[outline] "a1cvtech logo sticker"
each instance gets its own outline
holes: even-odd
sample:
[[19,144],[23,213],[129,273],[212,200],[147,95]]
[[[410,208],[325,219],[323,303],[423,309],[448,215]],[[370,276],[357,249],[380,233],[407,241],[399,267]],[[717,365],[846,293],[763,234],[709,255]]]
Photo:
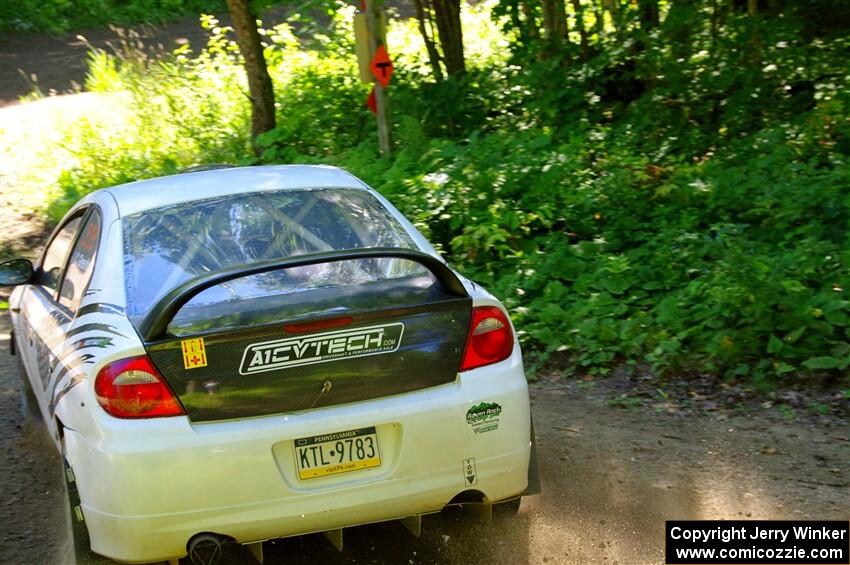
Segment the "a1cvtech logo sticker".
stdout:
[[333,361],[350,358],[395,352],[400,346],[404,328],[402,322],[329,332],[303,337],[281,339],[252,344],[245,348],[240,367],[240,374],[244,375],[286,368]]

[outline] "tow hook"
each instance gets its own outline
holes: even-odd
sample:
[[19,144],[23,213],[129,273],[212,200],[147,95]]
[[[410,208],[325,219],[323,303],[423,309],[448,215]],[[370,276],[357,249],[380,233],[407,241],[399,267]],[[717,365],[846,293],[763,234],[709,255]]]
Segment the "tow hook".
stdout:
[[187,545],[188,555],[192,565],[215,565],[222,562],[223,550],[223,544],[229,540],[227,538],[211,533],[201,533],[192,537]]

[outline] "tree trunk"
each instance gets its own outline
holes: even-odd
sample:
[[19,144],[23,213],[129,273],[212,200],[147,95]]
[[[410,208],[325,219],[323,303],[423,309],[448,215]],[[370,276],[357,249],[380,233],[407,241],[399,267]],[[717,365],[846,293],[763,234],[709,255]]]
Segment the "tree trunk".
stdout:
[[428,55],[431,68],[437,82],[444,80],[439,54],[432,33],[429,33],[426,23],[431,23],[431,9],[430,2],[427,6],[424,4],[430,0],[414,0],[414,5],[416,12],[419,30],[425,44]]
[[257,136],[275,128],[275,111],[273,85],[269,75],[258,30],[255,16],[252,12],[248,0],[226,0],[228,10],[232,19],[239,48],[244,60],[248,81],[252,112],[252,139],[255,151],[258,155],[261,151],[256,144]]
[[605,9],[604,4],[598,3],[594,5],[595,24],[592,29],[592,33],[596,35],[598,40],[600,40],[604,32],[605,23],[604,20]]
[[[676,59],[686,60],[691,56],[692,26],[700,23],[699,5],[694,3],[690,0],[674,0],[664,21],[664,32],[671,46],[672,53]],[[714,15],[712,13],[712,34],[713,30]]]
[[614,30],[614,34],[618,42],[624,42],[629,34],[628,10],[621,5],[619,0],[601,0],[603,7],[610,15]]
[[[751,45],[750,50],[750,60],[753,68],[757,68],[761,66],[762,59],[761,54],[763,47],[761,39],[761,33],[758,19],[754,19],[752,26],[752,33],[750,41]],[[748,0],[747,5],[747,12],[749,17],[755,18],[759,15],[758,8],[758,0]]]
[[565,37],[567,32],[566,13],[564,0],[542,0],[542,5],[544,24],[547,39],[551,41],[559,41]]
[[657,0],[638,0],[640,26],[643,32],[647,34],[659,25],[659,13]]
[[651,33],[659,25],[658,0],[637,0],[639,32],[634,34],[635,39],[629,49],[630,55],[635,56],[644,51],[648,44]]
[[584,24],[583,11],[580,0],[572,0],[573,9],[575,10],[576,26],[579,32],[580,38],[581,57],[583,62],[589,61],[589,47],[588,34]]
[[758,11],[758,0],[747,0],[747,12],[749,16],[753,16],[757,15]]
[[535,39],[539,38],[539,26],[534,11],[533,6],[531,6],[527,0],[518,0],[519,2],[521,12],[525,19],[525,30],[527,31],[528,37]]
[[719,17],[718,14],[718,0],[712,0],[711,4],[712,8],[710,26],[710,47],[709,52],[714,56],[715,52],[715,48],[718,32]]
[[438,32],[447,74],[451,76],[462,76],[465,72],[465,65],[463,47],[462,30],[460,18],[460,0],[433,0],[433,4]]

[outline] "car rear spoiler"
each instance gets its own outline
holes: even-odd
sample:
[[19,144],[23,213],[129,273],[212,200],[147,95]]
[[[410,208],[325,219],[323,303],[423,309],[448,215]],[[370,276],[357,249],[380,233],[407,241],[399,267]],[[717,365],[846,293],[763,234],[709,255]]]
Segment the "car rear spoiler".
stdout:
[[198,294],[211,287],[236,279],[277,270],[345,260],[383,258],[394,258],[410,260],[420,264],[429,270],[448,294],[467,298],[468,293],[459,278],[448,266],[435,256],[411,249],[383,247],[357,249],[337,250],[237,265],[226,268],[189,279],[168,293],[155,303],[149,313],[142,321],[139,327],[140,334],[144,341],[149,343],[164,336],[169,323],[182,307]]

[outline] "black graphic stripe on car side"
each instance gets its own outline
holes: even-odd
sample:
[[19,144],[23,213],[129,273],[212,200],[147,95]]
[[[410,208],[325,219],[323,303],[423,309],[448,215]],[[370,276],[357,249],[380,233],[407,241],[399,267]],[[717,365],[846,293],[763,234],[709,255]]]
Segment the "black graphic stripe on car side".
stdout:
[[75,386],[86,379],[83,375],[78,375],[74,376],[64,388],[58,392],[52,400],[49,406],[49,412],[52,418],[55,414],[55,409],[61,399]]
[[66,337],[69,338],[84,332],[97,330],[102,331],[126,338],[126,335],[116,330],[115,327],[109,324],[97,323],[90,323],[88,324],[84,324],[71,330],[66,333]]
[[[62,371],[59,372],[63,374],[82,364],[88,363],[92,363],[91,358],[92,360],[95,356],[91,354],[84,354],[79,357],[65,364]],[[57,388],[63,377],[57,376],[51,387],[51,397],[55,396]],[[52,407],[56,402],[51,402]]]
[[[45,391],[49,388],[50,377],[58,367],[62,367],[59,357],[52,353],[62,342],[65,338],[65,334],[60,326],[52,325],[45,328],[46,337],[42,334],[36,332],[34,343],[37,352],[39,379]],[[64,370],[60,369],[60,375]]]
[[77,312],[77,318],[88,314],[95,313],[124,314],[125,310],[120,306],[109,303],[93,303],[80,307]]
[[52,309],[47,315],[52,319],[59,325],[69,322],[69,316],[62,311],[58,309]]
[[49,387],[51,382],[57,382],[63,378],[65,374],[70,370],[70,366],[63,364],[58,365],[59,369],[56,374],[55,378],[50,378],[44,381],[44,388],[45,392]]
[[43,331],[37,332],[45,346],[52,350],[58,346],[65,338],[64,329],[70,320],[65,314],[58,310],[53,310],[48,313],[48,318],[43,327]]
[[74,352],[83,349],[92,347],[101,348],[111,347],[114,343],[113,337],[95,336],[82,338],[65,348],[59,356],[60,361]]

